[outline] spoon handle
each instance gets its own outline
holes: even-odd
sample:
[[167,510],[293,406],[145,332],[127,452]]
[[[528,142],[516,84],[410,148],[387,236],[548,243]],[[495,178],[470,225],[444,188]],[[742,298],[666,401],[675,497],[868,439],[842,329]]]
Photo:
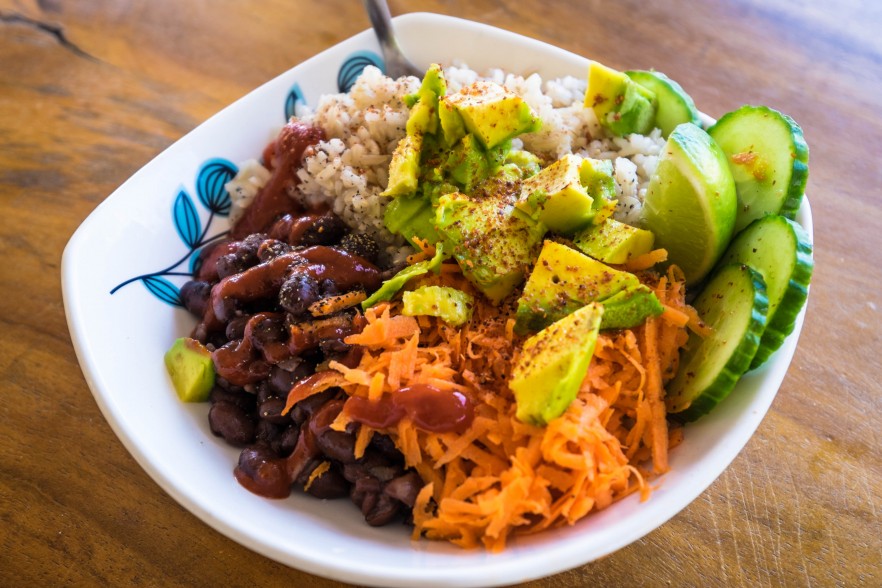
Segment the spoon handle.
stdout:
[[394,78],[404,75],[414,75],[420,78],[422,72],[404,56],[395,37],[391,20],[391,16],[387,2],[383,0],[362,0],[381,47],[386,68],[386,74]]

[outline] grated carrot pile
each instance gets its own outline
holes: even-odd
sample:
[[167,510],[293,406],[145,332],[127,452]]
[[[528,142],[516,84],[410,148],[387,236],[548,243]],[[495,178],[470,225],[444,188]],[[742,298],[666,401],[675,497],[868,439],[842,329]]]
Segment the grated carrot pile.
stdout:
[[[664,383],[675,373],[679,349],[686,341],[686,327],[691,319],[686,309],[682,274],[672,268],[666,276],[643,275],[667,311],[636,329],[600,332],[589,370],[578,395],[563,415],[542,428],[517,421],[515,400],[507,384],[512,365],[524,340],[513,334],[513,310],[510,306],[492,307],[478,295],[471,322],[454,329],[435,317],[409,317],[398,314],[400,302],[384,303],[367,310],[365,330],[345,340],[364,349],[359,365],[353,368],[331,361],[334,376],[325,376],[322,385],[340,385],[348,395],[375,399],[417,382],[468,395],[476,408],[473,423],[464,433],[427,433],[405,418],[387,430],[409,466],[415,468],[425,483],[413,509],[414,536],[449,541],[467,549],[482,546],[493,551],[502,550],[512,534],[525,534],[572,523],[638,490],[645,499],[650,491],[645,478],[668,471],[667,450],[682,437],[682,430],[669,431],[664,407]],[[452,264],[445,264],[439,275],[428,275],[423,282],[471,288]],[[357,455],[365,449],[374,431],[362,424],[356,442]],[[344,411],[332,426],[342,430],[349,422]]]

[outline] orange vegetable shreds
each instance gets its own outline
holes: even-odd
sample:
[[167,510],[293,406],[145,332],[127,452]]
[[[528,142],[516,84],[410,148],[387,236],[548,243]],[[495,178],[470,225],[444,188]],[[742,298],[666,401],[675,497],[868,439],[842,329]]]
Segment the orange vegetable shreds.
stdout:
[[636,257],[628,261],[623,267],[628,271],[633,272],[645,270],[651,268],[658,263],[666,261],[668,256],[667,250],[663,249],[656,249]]
[[[679,349],[686,341],[682,275],[671,271],[665,277],[641,276],[672,311],[637,329],[601,331],[587,374],[576,398],[563,415],[540,428],[517,421],[514,397],[508,386],[511,369],[524,340],[512,334],[512,304],[493,307],[477,294],[471,321],[455,329],[435,317],[406,317],[399,314],[401,304],[395,301],[366,310],[364,331],[346,338],[347,343],[363,346],[359,364],[352,369],[332,361],[328,366],[338,374],[337,384],[350,396],[373,399],[396,394],[401,387],[428,383],[440,390],[461,393],[471,401],[475,413],[470,426],[462,432],[432,433],[419,428],[407,417],[379,432],[390,436],[403,455],[406,465],[415,469],[425,483],[413,506],[414,537],[445,540],[466,548],[483,547],[492,551],[502,550],[512,536],[573,523],[638,490],[645,499],[650,490],[643,477],[666,472],[668,446],[679,441],[681,429],[668,430],[664,406],[664,384],[673,374]],[[457,270],[442,268],[441,274],[421,277],[418,283],[451,286],[475,293]],[[375,430],[361,425],[357,445],[363,448]]]

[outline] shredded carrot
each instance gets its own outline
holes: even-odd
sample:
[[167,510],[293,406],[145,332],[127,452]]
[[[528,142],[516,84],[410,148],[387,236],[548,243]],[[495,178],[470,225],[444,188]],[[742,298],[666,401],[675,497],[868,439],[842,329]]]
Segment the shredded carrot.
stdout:
[[624,264],[625,269],[632,272],[646,270],[659,263],[666,261],[669,253],[664,249],[656,249],[642,255],[635,257]]
[[[400,302],[383,303],[365,311],[365,329],[345,339],[348,344],[363,346],[359,365],[351,368],[332,361],[328,367],[338,376],[332,381],[349,395],[376,400],[414,383],[430,384],[442,390],[464,393],[475,407],[472,425],[462,433],[428,433],[406,418],[382,431],[361,426],[356,438],[356,455],[361,455],[375,431],[391,436],[409,468],[413,467],[425,483],[413,506],[414,538],[444,539],[467,549],[482,546],[491,551],[502,550],[512,535],[533,533],[549,528],[570,524],[637,491],[644,500],[652,490],[645,479],[668,471],[668,449],[682,439],[682,428],[669,429],[665,413],[664,384],[676,373],[679,351],[688,337],[686,329],[692,322],[685,300],[682,274],[673,268],[663,276],[643,276],[666,310],[635,329],[601,331],[589,369],[575,400],[563,414],[543,428],[517,421],[515,399],[508,386],[511,368],[524,341],[513,333],[512,307],[494,307],[477,295],[471,321],[456,329],[434,317],[408,317],[400,314]],[[454,285],[467,290],[471,287],[452,264],[443,264],[441,273],[420,277],[420,284]],[[298,398],[324,385],[324,381],[297,391]],[[348,419],[332,425],[346,427]]]
[[341,294],[327,297],[319,300],[309,305],[308,309],[312,316],[317,317],[330,315],[340,311],[354,306],[360,303],[367,298],[367,294],[361,290],[355,290]]

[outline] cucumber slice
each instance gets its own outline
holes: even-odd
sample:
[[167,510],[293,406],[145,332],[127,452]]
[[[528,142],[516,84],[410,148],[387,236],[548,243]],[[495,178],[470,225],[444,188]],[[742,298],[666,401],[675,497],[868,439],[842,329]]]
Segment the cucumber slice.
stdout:
[[784,340],[793,330],[797,316],[805,302],[813,269],[812,246],[805,230],[796,222],[779,215],[769,215],[753,222],[735,238],[721,259],[719,263],[743,263],[758,271],[764,278],[768,300],[768,312],[767,325],[761,339],[759,348],[751,363],[750,369],[754,369],[767,360],[770,355],[780,347]]
[[702,123],[697,109],[692,98],[687,94],[679,84],[661,72],[638,70],[625,71],[631,79],[652,92],[656,95],[657,105],[655,124],[662,132],[663,136],[667,138],[676,126],[682,123],[689,122],[701,127]]
[[707,130],[726,155],[735,181],[738,198],[738,214],[735,226],[736,234],[754,220],[768,214],[780,214],[790,219],[794,218],[803,197],[808,174],[808,163],[809,151],[801,129],[790,117],[768,107],[747,105],[725,115]]
[[729,264],[718,269],[694,302],[694,306],[705,323],[712,329],[712,333],[703,338],[692,333],[680,361],[678,373],[668,385],[666,401],[668,410],[680,420],[691,421],[707,413],[729,394],[741,376],[747,371],[758,347],[766,322],[768,304],[762,275],[744,264]]

